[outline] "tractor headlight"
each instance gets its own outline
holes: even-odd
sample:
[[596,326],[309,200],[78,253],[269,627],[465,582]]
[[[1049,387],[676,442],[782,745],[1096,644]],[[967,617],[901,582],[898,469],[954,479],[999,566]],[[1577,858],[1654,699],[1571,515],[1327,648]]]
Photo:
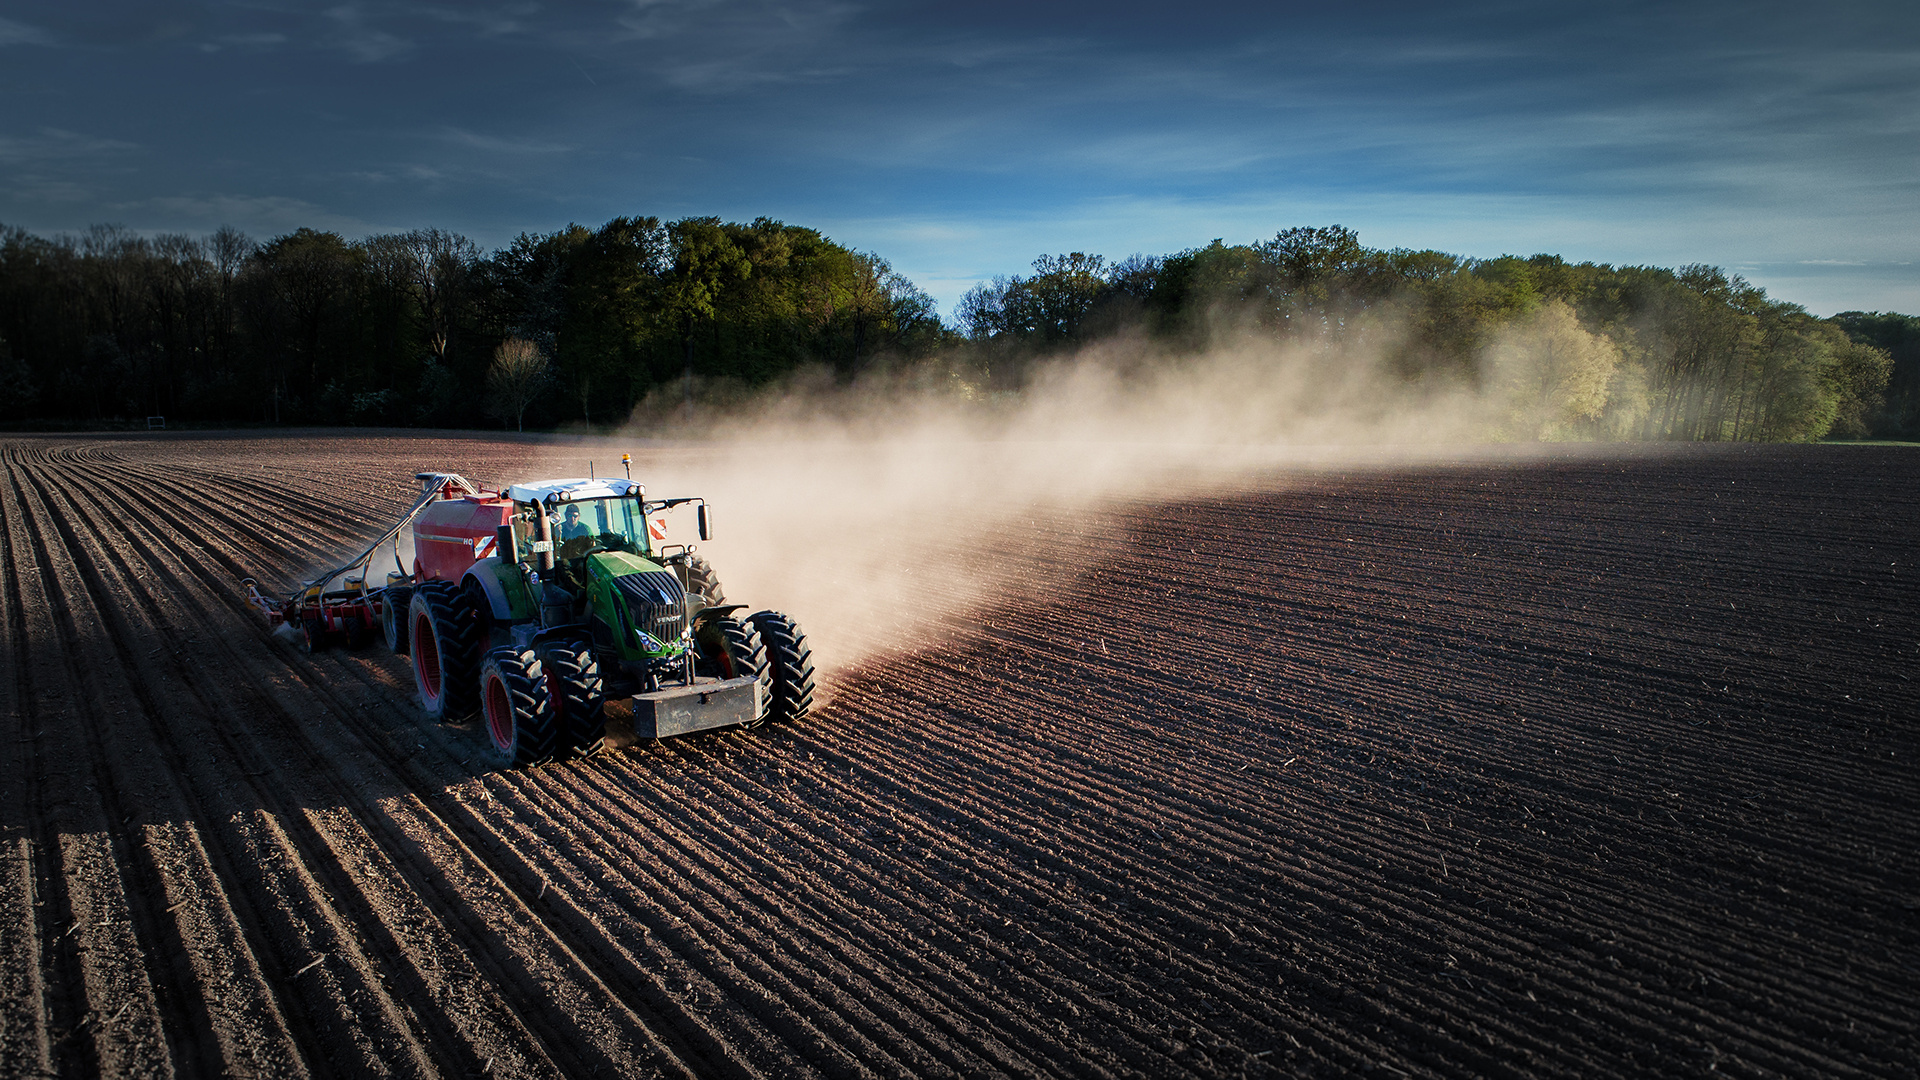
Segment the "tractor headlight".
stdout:
[[663,651],[665,646],[650,634],[636,629],[634,633],[639,647],[644,651],[650,653],[657,653]]

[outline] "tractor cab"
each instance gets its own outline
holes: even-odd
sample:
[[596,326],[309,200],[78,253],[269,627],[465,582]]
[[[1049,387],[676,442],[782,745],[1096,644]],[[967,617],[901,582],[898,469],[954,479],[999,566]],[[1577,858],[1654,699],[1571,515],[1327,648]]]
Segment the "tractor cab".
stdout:
[[653,554],[649,512],[642,485],[622,479],[565,479],[510,486],[505,494],[514,504],[512,519],[515,560],[546,568],[549,561],[572,563],[596,552],[621,552],[646,558]]

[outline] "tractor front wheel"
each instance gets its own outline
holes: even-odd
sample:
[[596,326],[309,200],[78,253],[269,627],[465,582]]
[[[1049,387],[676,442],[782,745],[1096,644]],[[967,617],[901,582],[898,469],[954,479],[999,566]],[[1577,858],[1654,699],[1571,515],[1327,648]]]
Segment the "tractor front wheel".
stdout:
[[444,582],[434,582],[418,587],[411,598],[409,614],[410,646],[417,689],[428,717],[435,720],[461,720],[475,711],[480,661],[479,617],[469,598],[458,586]]
[[796,622],[789,615],[774,611],[760,611],[748,619],[756,627],[765,650],[766,667],[771,685],[766,720],[780,722],[801,720],[810,712],[814,691],[814,670],[806,638]]
[[695,673],[723,679],[753,676],[759,679],[761,708],[758,715],[745,726],[752,727],[765,722],[772,697],[771,671],[766,662],[766,652],[755,624],[728,617],[718,617],[696,626],[696,641],[699,650]]
[[483,713],[489,745],[497,765],[525,768],[552,760],[558,744],[558,726],[541,661],[530,651],[504,646],[488,651],[481,667],[480,684]]
[[592,648],[580,646],[555,646],[546,653],[545,664],[549,699],[554,710],[558,713],[560,737],[564,746],[578,757],[590,757],[601,752],[605,744],[604,688]]
[[675,559],[671,565],[683,588],[690,593],[698,594],[703,598],[697,606],[719,606],[725,603],[724,590],[717,574],[709,562],[701,556],[688,554],[684,559]]

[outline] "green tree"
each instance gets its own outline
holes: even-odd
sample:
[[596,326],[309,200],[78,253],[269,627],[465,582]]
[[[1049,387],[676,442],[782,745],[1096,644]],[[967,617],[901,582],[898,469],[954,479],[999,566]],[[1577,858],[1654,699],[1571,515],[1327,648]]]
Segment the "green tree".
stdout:
[[533,266],[539,273],[557,280],[562,308],[556,342],[559,376],[585,421],[592,422],[596,409],[605,417],[623,416],[656,377],[649,361],[661,332],[664,278],[671,261],[671,240],[665,227],[654,217],[615,217],[590,234],[576,226],[543,240]]
[[1621,361],[1621,351],[1615,343],[1582,327],[1572,308],[1562,299],[1549,300],[1530,316],[1503,329],[1490,352],[1489,359],[1507,436],[1525,439],[1559,440],[1590,434],[1607,405],[1609,389]]
[[1887,351],[1866,343],[1853,340],[1836,326],[1831,333],[1815,330],[1827,339],[1830,352],[1826,370],[1827,382],[1836,400],[1835,420],[1826,435],[1857,439],[1875,434],[1874,425],[1885,408],[1887,387],[1894,370],[1894,360]]
[[1882,438],[1920,438],[1920,317],[1893,313],[1849,311],[1834,316],[1830,322],[1842,328],[1853,342],[1878,348],[1888,354],[1892,366],[1881,406],[1872,411],[1869,421],[1870,432]]
[[721,295],[732,284],[745,280],[752,271],[752,263],[716,217],[683,219],[667,227],[672,260],[661,289],[661,320],[678,334],[682,350],[683,395],[687,405],[691,408],[696,334],[703,329],[714,329]]

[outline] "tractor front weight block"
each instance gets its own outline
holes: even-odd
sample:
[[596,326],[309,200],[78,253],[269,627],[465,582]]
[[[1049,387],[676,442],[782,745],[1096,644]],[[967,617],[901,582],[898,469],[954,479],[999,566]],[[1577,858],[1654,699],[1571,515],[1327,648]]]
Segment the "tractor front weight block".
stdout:
[[632,702],[634,734],[640,738],[661,738],[733,725],[751,723],[760,717],[765,707],[760,680],[755,675],[725,680],[700,678],[692,685],[675,686],[634,695]]

